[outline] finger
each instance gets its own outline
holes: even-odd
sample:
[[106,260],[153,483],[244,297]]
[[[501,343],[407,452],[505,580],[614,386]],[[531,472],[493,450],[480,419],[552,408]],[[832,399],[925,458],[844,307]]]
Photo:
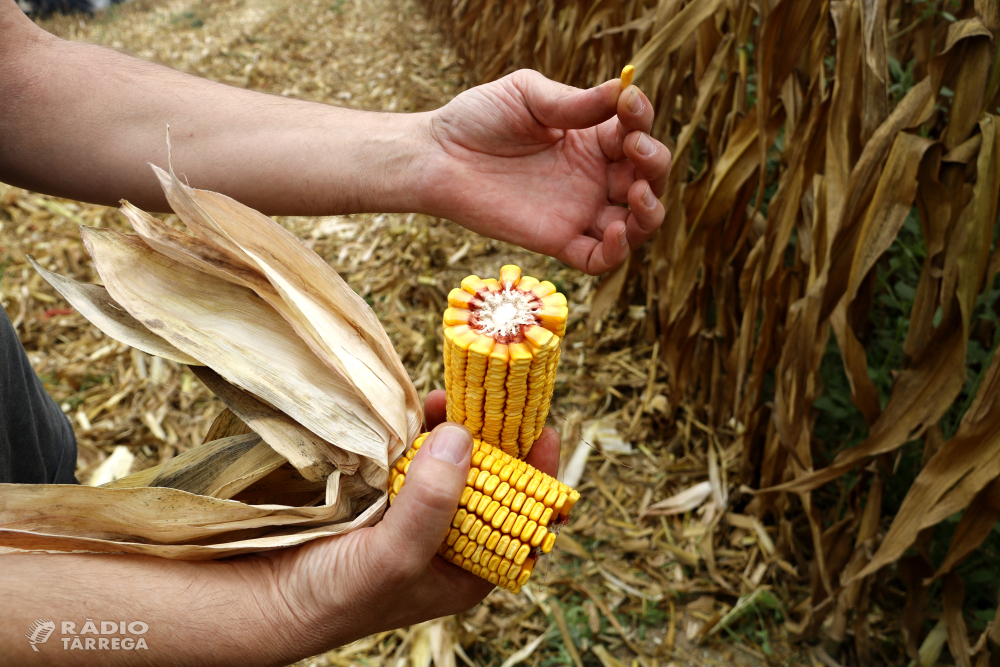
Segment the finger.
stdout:
[[615,221],[608,225],[600,242],[593,238],[581,235],[572,240],[565,248],[560,259],[574,267],[592,275],[599,275],[621,264],[628,255],[629,249],[625,221]]
[[558,474],[561,440],[556,430],[546,426],[526,458],[526,462],[537,469],[553,477]]
[[635,166],[636,176],[649,182],[656,197],[662,196],[666,188],[671,167],[672,157],[666,146],[643,131],[633,131],[626,136],[623,146],[625,157]]
[[621,93],[617,102],[617,117],[626,133],[637,131],[649,133],[652,127],[654,112],[652,105],[641,90],[635,86],[630,86]]
[[615,204],[621,204],[626,203],[628,193],[630,188],[636,181],[636,166],[628,160],[611,163],[608,167],[608,198],[610,203]]
[[615,79],[590,89],[579,89],[550,80],[538,72],[526,69],[517,71],[510,75],[509,80],[522,95],[528,109],[539,122],[549,127],[563,129],[578,129],[589,128],[610,118],[616,113],[620,92],[620,83]]
[[395,554],[401,557],[386,559],[398,569],[394,574],[404,579],[411,579],[420,575],[445,539],[457,509],[462,492],[466,485],[472,450],[472,439],[467,429],[455,423],[446,422],[437,427],[428,437],[415,456],[406,476],[406,481],[383,520],[374,528],[378,533],[378,552]]
[[606,231],[608,226],[616,222],[620,222],[625,223],[630,215],[630,211],[626,208],[619,206],[607,206],[602,210],[597,219],[587,232],[588,236],[599,241],[603,240]]
[[637,248],[654,235],[661,226],[665,216],[664,206],[654,194],[651,185],[644,181],[638,181],[629,189],[628,200],[631,214],[626,221],[628,244],[630,248]]
[[426,430],[432,430],[446,420],[446,394],[444,390],[434,390],[429,393],[425,399],[424,416],[425,426]]
[[609,161],[615,162],[626,158],[623,149],[623,142],[627,133],[622,129],[620,121],[615,117],[598,125],[597,130],[598,141],[602,151]]

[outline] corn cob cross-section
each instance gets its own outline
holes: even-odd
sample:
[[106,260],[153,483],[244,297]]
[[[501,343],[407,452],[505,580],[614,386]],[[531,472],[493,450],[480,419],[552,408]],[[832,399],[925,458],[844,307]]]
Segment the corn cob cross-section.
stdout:
[[[469,477],[450,530],[438,553],[447,560],[496,585],[516,593],[529,578],[540,555],[549,553],[554,545],[558,528],[568,520],[569,512],[580,497],[579,493],[550,476],[480,440],[475,439]],[[418,437],[405,456],[399,459],[390,473],[390,505],[403,486],[410,463],[428,435],[424,434]]]
[[499,280],[469,276],[449,294],[449,307],[443,316],[445,377],[448,419],[465,425],[473,435],[515,457],[524,459],[540,435],[548,414],[568,315],[567,300],[552,283],[521,275],[519,266],[502,266]]

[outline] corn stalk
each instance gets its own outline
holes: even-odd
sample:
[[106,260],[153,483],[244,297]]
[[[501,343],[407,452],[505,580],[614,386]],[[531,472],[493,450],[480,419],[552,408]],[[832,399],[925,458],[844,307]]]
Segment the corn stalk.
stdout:
[[[742,452],[741,482],[759,491],[744,509],[777,528],[776,557],[808,563],[810,582],[805,599],[790,599],[787,626],[797,637],[815,637],[829,618],[827,636],[841,643],[852,625],[856,654],[863,663],[873,655],[866,619],[878,571],[894,562],[913,600],[923,601],[933,580],[943,578],[944,622],[955,663],[970,664],[961,579],[953,569],[980,545],[1000,516],[1000,362],[992,356],[955,432],[946,439],[940,423],[966,385],[968,341],[981,337],[973,312],[1000,268],[1000,249],[993,249],[1000,184],[1000,135],[998,121],[1000,3],[995,0],[916,2],[897,0],[427,0],[428,11],[452,40],[476,83],[490,80],[528,66],[569,85],[590,86],[616,76],[626,62],[658,112],[652,132],[674,152],[664,225],[628,275],[608,282],[615,294],[599,300],[607,308],[624,289],[646,303],[650,338],[657,341],[670,388],[670,413],[687,410]],[[886,398],[871,379],[867,341],[880,264],[912,211],[918,216],[925,252],[899,363]],[[819,368],[833,334],[854,403],[868,427],[863,441],[832,456],[843,443],[821,442],[814,436],[815,401],[824,394]],[[923,440],[923,464],[895,517],[882,518],[883,500],[902,446]],[[927,552],[928,529],[964,509],[944,560],[933,567]],[[857,477],[837,513],[816,506],[816,491],[847,474]],[[904,613],[901,630],[909,657],[918,659],[923,614]],[[1000,641],[997,630],[975,644],[980,658]],[[806,523],[810,544],[798,544],[792,527]]]

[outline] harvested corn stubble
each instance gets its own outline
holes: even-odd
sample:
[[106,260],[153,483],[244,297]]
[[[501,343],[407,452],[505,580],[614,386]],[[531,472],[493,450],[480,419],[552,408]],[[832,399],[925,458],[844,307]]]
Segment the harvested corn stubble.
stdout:
[[[481,440],[475,439],[468,480],[450,530],[438,553],[447,560],[496,585],[516,593],[528,580],[540,555],[549,553],[553,548],[558,530],[568,519],[570,511],[580,497],[579,493],[550,476]],[[399,459],[390,473],[390,505],[403,486],[412,459],[427,437],[426,433],[418,437],[405,456]]]
[[525,458],[542,431],[548,414],[568,315],[567,300],[552,283],[521,275],[520,267],[508,265],[501,268],[499,280],[469,276],[448,296],[449,306],[443,316],[445,377],[448,419],[465,425],[473,435],[515,457]]

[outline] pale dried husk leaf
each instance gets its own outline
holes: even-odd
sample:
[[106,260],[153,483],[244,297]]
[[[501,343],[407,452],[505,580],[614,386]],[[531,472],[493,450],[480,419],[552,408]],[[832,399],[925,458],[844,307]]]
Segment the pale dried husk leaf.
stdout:
[[283,318],[248,289],[193,270],[151,250],[139,237],[85,227],[82,231],[84,241],[112,297],[149,328],[186,353],[212,367],[227,380],[275,406],[324,439],[388,466],[388,434],[384,427],[341,377],[321,364]]
[[27,258],[36,271],[77,310],[100,329],[113,338],[149,354],[193,366],[202,365],[198,360],[173,346],[159,336],[151,332],[111,298],[106,288],[93,284],[84,284],[48,271],[41,267],[31,256]]
[[184,363],[230,408],[212,440],[161,464],[97,488],[62,485],[0,485],[0,550],[120,552],[190,559],[215,558],[288,546],[357,529],[377,521],[385,508],[388,467],[419,433],[422,415],[416,391],[373,312],[328,265],[274,221],[222,195],[192,189],[167,172],[154,168],[174,209],[195,235],[181,233],[124,201],[121,209],[140,236],[87,227],[80,231],[105,286],[81,284],[34,267],[83,314],[109,336],[149,353]]

